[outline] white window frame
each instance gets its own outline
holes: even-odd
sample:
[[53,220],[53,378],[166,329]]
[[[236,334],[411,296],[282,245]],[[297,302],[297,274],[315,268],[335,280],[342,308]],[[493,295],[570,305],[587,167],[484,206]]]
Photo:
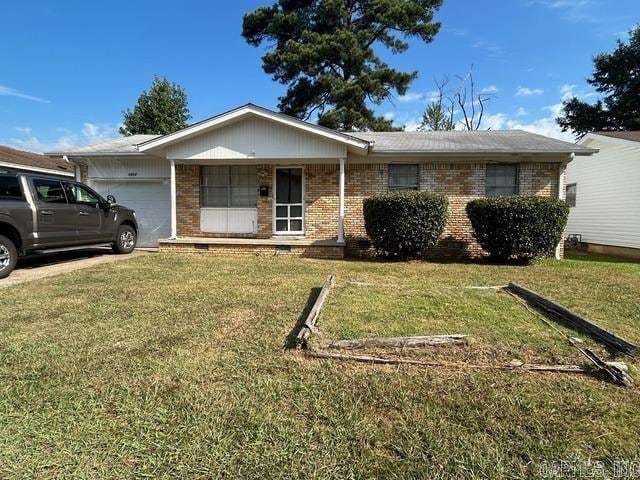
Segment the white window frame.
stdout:
[[520,168],[518,164],[514,163],[487,163],[485,166],[485,197],[491,197],[489,198],[505,195],[494,195],[490,196],[487,191],[489,186],[487,180],[489,176],[488,173],[488,169],[493,166],[497,167],[504,166],[515,167],[515,191],[511,196],[515,196],[520,194]]
[[[390,191],[420,191],[420,164],[416,163],[390,163],[388,167],[387,190]],[[417,170],[416,175],[416,182],[415,189],[413,185],[406,185],[392,188],[391,183],[391,168],[394,166],[415,166]]]
[[[272,215],[272,231],[274,236],[304,235],[305,229],[305,219],[306,215],[305,202],[305,188],[306,184],[305,179],[305,170],[304,165],[280,165],[273,168],[273,179],[272,184],[273,188]],[[301,183],[301,204],[277,204],[277,169],[295,169],[301,169],[302,182]],[[290,214],[290,206],[301,206],[301,217],[286,217],[289,221],[298,219],[302,220],[302,230],[298,231],[277,231],[276,226],[276,222],[277,218],[283,219],[284,217],[276,217],[277,206],[288,206],[288,214]]]
[[[569,206],[569,207],[574,208],[577,204],[577,182],[573,182],[566,185],[565,196],[565,200]],[[574,187],[573,199],[573,203],[569,201],[569,196],[568,192],[570,187]]]
[[[223,208],[232,209],[256,209],[258,200],[258,181],[257,166],[256,169],[256,180],[255,201],[255,205],[251,206],[232,206],[231,201],[232,196],[231,193],[232,188],[231,179],[231,169],[234,167],[244,167],[245,165],[225,165],[200,165],[200,172],[199,181],[200,207],[203,209]],[[227,206],[203,206],[203,187],[215,187],[219,188],[223,187],[227,188]],[[228,167],[228,176],[226,185],[203,185],[204,171],[207,166],[211,166]],[[249,166],[255,167],[255,165],[246,165]]]

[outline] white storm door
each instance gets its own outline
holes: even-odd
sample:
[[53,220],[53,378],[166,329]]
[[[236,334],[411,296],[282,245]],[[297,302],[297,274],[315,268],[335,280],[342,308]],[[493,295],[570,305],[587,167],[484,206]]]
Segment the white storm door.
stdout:
[[304,234],[304,218],[303,189],[304,177],[302,167],[276,167],[275,172],[275,193],[274,216],[274,234]]

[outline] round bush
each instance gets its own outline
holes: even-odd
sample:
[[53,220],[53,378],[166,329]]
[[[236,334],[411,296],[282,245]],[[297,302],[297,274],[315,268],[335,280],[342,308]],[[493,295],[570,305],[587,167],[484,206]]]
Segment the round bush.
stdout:
[[474,231],[474,236],[483,249],[488,252],[491,259],[497,261],[528,261],[540,257],[552,255],[561,238],[568,218],[569,208],[565,202],[554,198],[531,196],[508,196],[473,200],[467,204],[466,210]]
[[400,191],[376,194],[364,200],[364,215],[366,231],[377,251],[384,256],[403,258],[412,258],[418,256],[425,248],[435,245],[442,233],[446,224],[448,215],[448,201],[445,196],[431,193],[414,191]]

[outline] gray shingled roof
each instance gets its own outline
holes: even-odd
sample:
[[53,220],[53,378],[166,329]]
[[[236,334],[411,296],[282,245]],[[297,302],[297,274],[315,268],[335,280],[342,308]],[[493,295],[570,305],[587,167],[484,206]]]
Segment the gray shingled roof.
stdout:
[[596,135],[604,136],[626,140],[631,141],[640,142],[640,131],[600,131],[596,132],[592,132]]
[[358,132],[351,135],[374,143],[373,153],[501,153],[580,153],[587,154],[594,153],[595,150],[571,143],[519,130],[500,131],[496,130],[482,131],[395,132]]
[[75,147],[70,148],[62,152],[50,152],[46,155],[67,155],[76,154],[74,155],[85,154],[94,155],[116,153],[138,153],[136,145],[160,136],[158,135],[149,135],[139,134],[125,137],[122,137],[90,145]]
[[[519,130],[504,131],[494,130],[488,131],[408,132],[353,132],[348,135],[373,143],[373,153],[405,153],[409,154],[450,153],[561,153],[591,154],[597,151],[583,146]],[[127,137],[123,137],[91,145],[71,148],[63,152],[48,153],[48,155],[88,155],[137,153],[136,145],[158,137],[160,135],[135,135]]]

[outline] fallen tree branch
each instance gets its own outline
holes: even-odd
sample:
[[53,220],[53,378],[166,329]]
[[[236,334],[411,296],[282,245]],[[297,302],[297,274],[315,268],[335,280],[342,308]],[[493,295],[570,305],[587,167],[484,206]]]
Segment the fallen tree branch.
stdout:
[[[542,321],[568,340],[568,342],[593,364],[596,369],[603,373],[613,381],[624,386],[629,387],[633,386],[633,378],[626,373],[626,368],[620,368],[619,363],[615,362],[606,362],[601,359],[592,351],[586,348],[579,346],[575,338],[571,337],[556,327],[544,316],[529,305],[531,303],[514,292],[512,286],[525,290],[537,296],[535,293],[514,284],[510,284],[504,291],[513,297],[534,315],[539,317]],[[540,305],[542,309],[553,314],[554,312]],[[534,305],[539,305],[535,302]]]
[[466,335],[457,334],[451,335],[441,335],[423,336],[401,337],[379,338],[370,338],[333,341],[330,343],[319,347],[323,349],[352,349],[389,347],[396,348],[414,348],[447,344],[467,344]]
[[330,291],[334,284],[335,279],[333,275],[328,275],[328,276],[322,289],[315,301],[313,306],[296,338],[296,346],[299,348],[306,345],[309,338],[314,329],[322,307]]
[[506,290],[515,294],[522,299],[536,307],[540,308],[554,316],[559,317],[564,320],[573,328],[584,333],[588,334],[607,346],[633,357],[637,355],[639,348],[638,346],[608,331],[584,317],[574,312],[552,300],[517,284],[511,283],[506,287]]
[[[366,355],[349,355],[334,353],[330,353],[307,350],[304,355],[313,358],[349,361],[372,364],[391,365],[413,365],[429,367],[465,368],[478,369],[490,369],[515,371],[519,370],[524,371],[528,371],[593,374],[600,370],[593,367],[582,365],[560,364],[529,364],[517,361],[514,361],[507,364],[497,365],[474,364],[466,363],[440,362],[405,359],[391,359]],[[608,365],[615,365],[621,369],[626,369],[626,365],[612,362]]]

